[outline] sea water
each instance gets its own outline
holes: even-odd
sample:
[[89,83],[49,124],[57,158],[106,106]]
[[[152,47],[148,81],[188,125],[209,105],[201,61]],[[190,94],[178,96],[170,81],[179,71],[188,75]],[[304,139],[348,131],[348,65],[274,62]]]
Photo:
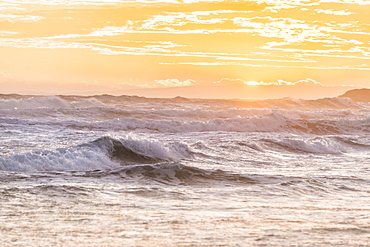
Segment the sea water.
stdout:
[[261,100],[257,101],[189,99],[185,98],[159,99],[130,96],[36,96],[0,95],[0,246],[370,246],[370,104],[354,102],[345,98],[330,98],[314,100],[294,99]]

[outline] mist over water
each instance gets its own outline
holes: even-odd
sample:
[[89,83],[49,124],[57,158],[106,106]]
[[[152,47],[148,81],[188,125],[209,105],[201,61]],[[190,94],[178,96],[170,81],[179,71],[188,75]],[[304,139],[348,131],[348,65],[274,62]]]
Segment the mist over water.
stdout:
[[289,98],[257,101],[189,99],[185,98],[160,99],[131,96],[36,96],[0,95],[0,199],[2,207],[0,220],[1,238],[5,246],[262,246],[370,246],[370,104],[355,102],[346,98],[330,98],[311,100]]

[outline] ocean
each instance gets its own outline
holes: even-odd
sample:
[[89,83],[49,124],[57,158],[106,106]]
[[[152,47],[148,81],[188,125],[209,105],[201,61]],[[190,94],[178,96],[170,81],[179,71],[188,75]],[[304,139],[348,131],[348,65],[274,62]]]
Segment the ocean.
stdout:
[[42,96],[0,95],[0,246],[370,246],[370,103],[359,103],[347,98],[327,98],[312,100],[286,98],[270,100],[227,100],[191,99],[179,97],[167,99],[107,95],[87,96]]

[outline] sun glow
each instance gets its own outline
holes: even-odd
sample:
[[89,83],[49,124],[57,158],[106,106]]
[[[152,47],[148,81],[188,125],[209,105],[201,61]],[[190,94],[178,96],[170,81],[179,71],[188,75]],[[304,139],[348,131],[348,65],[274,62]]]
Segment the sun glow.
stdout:
[[244,83],[247,85],[252,86],[260,85],[260,83],[255,81],[248,81]]

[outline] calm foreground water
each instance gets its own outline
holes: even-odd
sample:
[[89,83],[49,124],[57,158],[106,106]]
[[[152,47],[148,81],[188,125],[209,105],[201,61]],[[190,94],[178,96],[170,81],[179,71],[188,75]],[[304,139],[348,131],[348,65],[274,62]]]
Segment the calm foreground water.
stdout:
[[92,97],[55,96],[48,97],[0,95],[0,237],[2,246],[370,246],[370,105],[339,98],[312,100],[287,99],[259,101],[171,99],[153,99],[125,96],[117,97],[105,95]]

